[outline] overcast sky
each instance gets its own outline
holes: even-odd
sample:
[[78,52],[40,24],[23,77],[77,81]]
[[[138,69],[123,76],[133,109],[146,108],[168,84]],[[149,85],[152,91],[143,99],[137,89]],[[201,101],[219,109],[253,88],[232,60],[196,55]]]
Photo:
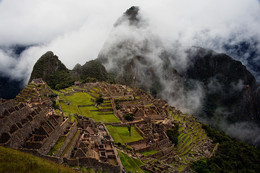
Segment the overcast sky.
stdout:
[[[217,51],[221,51],[220,45],[233,37],[234,44],[244,39],[253,38],[260,42],[260,10],[259,1],[255,0],[163,0],[96,0],[94,1],[78,0],[0,0],[0,73],[18,79],[28,79],[31,71],[34,64],[40,56],[49,50],[53,51],[68,68],[72,69],[76,63],[84,64],[88,60],[95,59],[107,38],[115,22],[126,10],[132,6],[140,6],[140,14],[146,20],[151,32],[165,42],[172,43],[178,40],[182,44],[188,46],[201,46],[213,49]],[[8,51],[8,47],[16,44],[27,45],[35,45],[26,50],[20,57],[16,57],[11,51]],[[246,59],[243,63],[246,65]]]

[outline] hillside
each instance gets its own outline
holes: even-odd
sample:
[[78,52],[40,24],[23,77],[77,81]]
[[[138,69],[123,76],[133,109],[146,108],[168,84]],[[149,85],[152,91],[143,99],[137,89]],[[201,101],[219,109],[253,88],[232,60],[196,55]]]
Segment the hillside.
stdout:
[[40,58],[35,64],[33,68],[29,82],[30,82],[34,79],[41,78],[45,81],[46,81],[49,86],[54,89],[59,89],[67,87],[73,84],[74,80],[75,81],[70,74],[69,70],[64,65],[53,52],[49,51],[50,52],[47,52],[43,55]]
[[44,173],[51,173],[55,172],[66,173],[71,173],[76,172],[76,171],[58,164],[46,160],[35,156],[18,151],[13,149],[7,148],[0,146],[0,172],[10,173],[14,172],[19,173],[25,172]]
[[215,154],[215,156],[209,159],[204,159],[193,163],[194,169],[197,172],[223,172],[221,171],[230,172],[259,172],[260,168],[259,164],[254,164],[260,162],[260,151],[254,147],[250,146],[244,142],[242,142],[230,137],[222,132],[217,131],[213,129],[207,125],[203,125],[202,127],[206,132],[208,136],[212,139],[214,143],[219,143],[218,148]]
[[89,82],[100,81],[114,81],[110,77],[105,68],[101,63],[95,60],[90,60],[92,61],[87,62],[83,65],[78,64],[71,70],[67,69],[66,67],[53,52],[50,51],[43,54],[35,64],[32,71],[29,82],[30,82],[34,79],[42,78],[52,89],[57,89],[57,90],[66,88],[74,84],[75,81]]

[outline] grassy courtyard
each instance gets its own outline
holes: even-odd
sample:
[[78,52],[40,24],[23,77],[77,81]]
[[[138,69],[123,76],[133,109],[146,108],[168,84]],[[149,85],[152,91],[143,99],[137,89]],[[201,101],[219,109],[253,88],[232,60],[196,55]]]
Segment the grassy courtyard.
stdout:
[[128,130],[128,127],[118,127],[110,125],[108,125],[106,126],[109,132],[114,140],[115,144],[116,143],[120,142],[122,145],[125,145],[125,143],[136,141],[141,140],[139,139],[143,139],[143,138],[136,130],[134,126],[131,127],[131,137]]

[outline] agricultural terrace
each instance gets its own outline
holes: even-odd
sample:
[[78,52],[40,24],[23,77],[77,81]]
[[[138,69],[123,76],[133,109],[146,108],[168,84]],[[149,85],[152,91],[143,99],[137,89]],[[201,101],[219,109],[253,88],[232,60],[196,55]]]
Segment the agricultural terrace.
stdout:
[[132,158],[128,156],[129,155],[123,153],[119,151],[118,152],[119,156],[123,166],[124,166],[124,167],[127,173],[128,172],[137,172],[141,173],[145,172],[140,168],[141,165],[142,167],[143,163],[141,160]]
[[[68,95],[61,93],[62,92],[68,91],[68,89],[60,92],[59,94],[59,98],[60,98],[58,103],[60,106],[63,112],[66,116],[70,116],[70,119],[73,121],[74,119],[75,118],[70,115],[76,114],[76,113],[87,117],[92,119],[97,122],[109,123],[113,123],[120,122],[115,116],[112,110],[112,104],[104,103],[98,106],[95,106],[95,99],[96,98],[92,97],[98,95],[93,93],[98,89],[92,90],[91,94],[84,92],[80,92],[72,93]],[[100,112],[100,110],[105,108],[110,108],[111,110],[106,112]]]

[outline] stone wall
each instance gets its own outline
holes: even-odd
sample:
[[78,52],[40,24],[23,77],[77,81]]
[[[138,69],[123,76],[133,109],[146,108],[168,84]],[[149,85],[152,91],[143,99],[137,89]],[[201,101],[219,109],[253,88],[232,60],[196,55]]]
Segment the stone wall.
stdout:
[[27,106],[23,106],[18,110],[13,112],[0,121],[0,136],[4,133],[9,135],[10,139],[4,144],[0,144],[1,145],[8,147],[16,148],[21,147],[21,146],[33,131],[40,126],[40,124],[44,121],[46,121],[46,116],[47,110],[40,108],[36,108],[32,109]]
[[19,151],[31,154],[35,156],[43,158],[54,162],[59,164],[63,163],[63,159],[58,157],[51,156],[45,155],[43,155],[39,153],[35,150],[29,149],[18,149]]
[[141,129],[135,124],[135,126],[134,124],[135,128],[140,135],[145,138],[145,135]]
[[77,105],[77,107],[90,107],[95,105],[93,104],[89,104],[91,105]]
[[69,121],[68,117],[64,122],[55,128],[55,129],[46,140],[43,145],[38,151],[40,153],[46,155],[55,144],[59,138],[64,132],[65,131],[67,126],[69,122]]
[[[72,140],[72,143],[70,147],[69,149],[68,147],[68,150],[64,155],[63,157],[66,158],[70,158],[72,150],[74,149],[74,147],[79,139],[81,135],[79,134],[81,133],[79,133],[74,140],[73,142]],[[76,136],[77,131],[73,136],[72,139],[74,136],[75,134]]]
[[64,163],[66,163],[71,166],[83,166],[87,168],[92,168],[96,170],[100,170],[113,173],[117,173],[121,172],[121,168],[120,165],[112,165],[112,164],[99,161],[93,158],[87,157],[83,158],[69,159],[64,158]]
[[140,139],[140,140],[127,143],[125,144],[130,145],[135,145],[145,143],[145,140],[144,139]]
[[63,151],[72,139],[73,137],[77,131],[77,126],[75,122],[72,124],[72,125],[68,134],[66,137],[66,139],[63,144],[60,148],[56,155],[56,156],[60,157],[60,155],[61,155]]

